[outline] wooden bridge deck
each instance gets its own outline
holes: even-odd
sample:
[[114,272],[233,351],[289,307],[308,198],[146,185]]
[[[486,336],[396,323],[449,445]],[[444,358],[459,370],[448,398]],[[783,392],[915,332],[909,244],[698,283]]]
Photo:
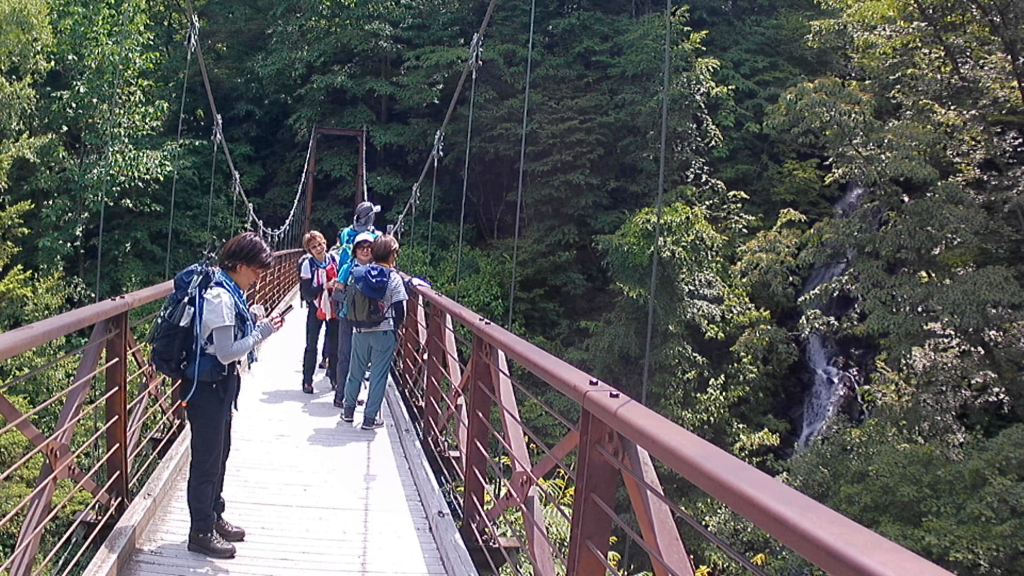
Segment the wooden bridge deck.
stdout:
[[[141,537],[126,572],[133,575],[224,574],[276,576],[306,574],[446,574],[446,570],[408,465],[422,455],[406,455],[399,441],[394,408],[386,402],[382,410],[387,427],[367,432],[340,420],[327,379],[315,383],[316,393],[308,396],[300,390],[305,311],[296,305],[281,331],[266,342],[251,373],[245,376],[233,426],[233,439],[225,481],[226,519],[247,530],[245,541],[236,544],[237,557],[227,560],[212,559],[186,550],[189,517],[185,497],[187,467],[175,477],[167,501]],[[355,424],[361,423],[361,406]]]

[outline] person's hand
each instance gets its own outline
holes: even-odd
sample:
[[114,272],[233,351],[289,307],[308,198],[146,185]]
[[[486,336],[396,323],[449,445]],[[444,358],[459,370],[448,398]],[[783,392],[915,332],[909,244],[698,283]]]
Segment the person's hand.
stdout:
[[253,322],[257,323],[263,320],[266,316],[265,308],[259,304],[255,304],[250,307],[250,311],[253,316]]
[[268,319],[273,327],[275,332],[279,330],[283,326],[284,322],[284,318],[278,313],[273,313]]

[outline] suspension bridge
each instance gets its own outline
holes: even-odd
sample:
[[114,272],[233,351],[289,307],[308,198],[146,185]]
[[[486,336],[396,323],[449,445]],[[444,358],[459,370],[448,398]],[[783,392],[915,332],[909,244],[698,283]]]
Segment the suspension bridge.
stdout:
[[[706,539],[743,570],[766,575],[763,559],[747,556],[666,495],[666,483],[695,486],[775,540],[777,550],[789,550],[828,574],[937,576],[948,572],[789,487],[678,426],[617,389],[550,354],[417,279],[407,278],[411,298],[391,371],[383,429],[363,432],[340,420],[325,379],[310,397],[297,386],[302,318],[291,313],[282,331],[263,344],[260,362],[244,377],[225,489],[228,519],[248,529],[235,559],[215,560],[187,551],[188,513],[184,498],[190,436],[181,401],[182,384],[155,373],[146,359],[145,335],[171,285],[170,281],[101,301],[0,335],[0,360],[16,376],[0,385],[0,447],[16,455],[0,481],[32,485],[0,502],[0,530],[15,537],[0,565],[0,575],[214,574],[619,574],[634,564],[660,575],[694,576],[696,571],[683,536]],[[259,218],[243,187],[226,141],[199,42],[199,23],[190,4],[186,84],[194,53],[198,62],[213,118],[214,160],[222,153],[232,175],[231,195],[249,224],[275,247],[275,262],[247,295],[249,301],[278,311],[297,301],[297,245],[309,222],[317,129],[312,128],[307,159],[288,217],[274,229]],[[458,261],[461,265],[472,119],[481,46],[497,1],[491,0],[426,163],[391,231],[398,235],[415,216],[427,174],[436,172],[446,129],[466,82],[471,86]],[[524,103],[514,268],[517,256],[529,96],[529,62]],[[30,384],[53,392],[32,405],[13,392]],[[666,61],[661,150],[665,150],[670,25],[666,27]],[[168,228],[167,276],[174,231],[174,176]],[[630,542],[631,559],[611,554],[613,539]],[[359,200],[367,197],[364,166],[360,161]],[[660,212],[664,175],[663,156],[657,205]],[[435,189],[432,185],[428,228],[432,228]],[[652,299],[658,259],[652,259]],[[515,281],[509,292],[510,312],[515,298]],[[642,375],[645,396],[649,361]]]

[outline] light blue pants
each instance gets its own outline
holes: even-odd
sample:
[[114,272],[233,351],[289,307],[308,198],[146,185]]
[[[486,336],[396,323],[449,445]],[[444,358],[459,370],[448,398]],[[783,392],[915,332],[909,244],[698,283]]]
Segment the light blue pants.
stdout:
[[393,354],[396,347],[396,333],[392,330],[363,332],[354,331],[352,335],[351,356],[349,370],[344,392],[344,404],[347,410],[355,408],[362,380],[368,366],[371,368],[369,379],[369,391],[364,413],[364,422],[374,422],[382,405]]

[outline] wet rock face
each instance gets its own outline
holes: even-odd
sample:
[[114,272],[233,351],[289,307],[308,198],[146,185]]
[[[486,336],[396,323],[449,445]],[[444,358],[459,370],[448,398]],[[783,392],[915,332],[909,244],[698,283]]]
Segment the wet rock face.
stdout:
[[832,419],[840,412],[847,414],[854,418],[859,417],[861,411],[857,391],[862,381],[861,372],[855,366],[844,366],[845,360],[829,346],[824,336],[813,332],[809,337],[805,351],[805,357],[812,372],[813,382],[804,402],[802,430],[798,442],[798,447],[805,447],[812,438],[821,433]]
[[[846,359],[853,357],[853,351],[842,351],[824,335],[814,332],[809,335],[803,351],[810,372],[811,387],[805,398],[801,432],[797,443],[797,447],[805,447],[812,438],[821,433],[839,411],[860,413],[857,391],[862,381],[861,372]],[[848,268],[855,255],[851,248],[842,261],[818,264],[812,271],[802,293],[807,294],[820,286],[841,276]],[[857,184],[851,184],[846,194],[836,204],[836,218],[846,218],[859,208],[869,190]],[[838,315],[849,305],[834,298],[816,307],[825,314]]]

